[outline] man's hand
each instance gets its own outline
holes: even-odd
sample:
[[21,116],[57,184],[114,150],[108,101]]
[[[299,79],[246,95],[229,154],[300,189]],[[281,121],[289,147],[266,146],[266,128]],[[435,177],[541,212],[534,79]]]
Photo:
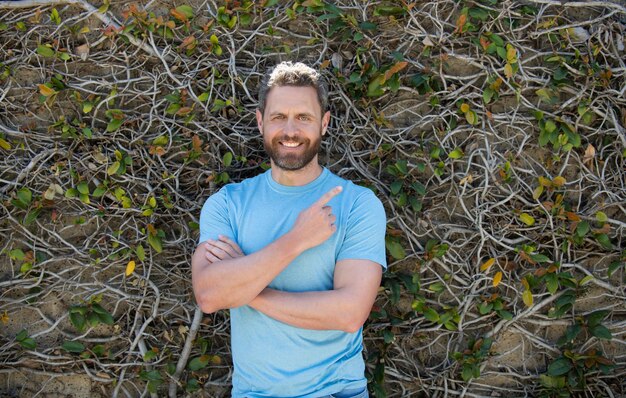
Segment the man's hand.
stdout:
[[327,240],[337,229],[335,225],[336,217],[332,212],[332,208],[326,205],[332,198],[339,194],[342,190],[342,186],[337,186],[326,193],[317,201],[299,214],[293,227],[290,233],[292,233],[300,239],[303,246],[303,251],[319,245]]
[[213,263],[222,260],[245,256],[243,252],[236,242],[223,235],[219,235],[218,240],[207,240],[203,245],[205,249],[205,258],[209,263]]

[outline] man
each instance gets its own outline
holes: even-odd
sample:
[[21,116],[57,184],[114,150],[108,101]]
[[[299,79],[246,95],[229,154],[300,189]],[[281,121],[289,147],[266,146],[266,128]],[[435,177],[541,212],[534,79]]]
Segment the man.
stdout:
[[234,366],[232,397],[367,397],[362,350],[362,327],[373,305],[386,263],[384,240],[386,224],[383,206],[371,191],[336,176],[318,163],[318,153],[322,136],[326,134],[330,119],[326,86],[318,72],[300,63],[283,62],[277,66],[263,79],[256,118],[272,168],[259,176],[226,186],[209,198],[203,207],[200,219],[200,243],[192,258],[192,280],[196,301],[205,313],[230,308],[232,350]]

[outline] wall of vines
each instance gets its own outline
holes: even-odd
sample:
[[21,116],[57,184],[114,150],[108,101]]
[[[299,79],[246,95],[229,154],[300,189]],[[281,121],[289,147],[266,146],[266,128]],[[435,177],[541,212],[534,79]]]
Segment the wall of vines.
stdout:
[[254,117],[258,82],[267,68],[282,60],[300,60],[320,69],[330,83],[331,125],[320,158],[334,173],[375,190],[388,215],[387,246],[390,265],[364,332],[369,389],[374,397],[482,397],[486,396],[617,397],[626,395],[626,316],[624,279],[626,218],[626,7],[619,1],[564,2],[548,0],[516,1],[481,0],[407,1],[178,1],[24,0],[0,4],[0,396],[228,396],[232,373],[227,312],[203,316],[195,307],[190,282],[190,258],[198,238],[198,219],[203,200],[225,184],[256,175],[268,167]]

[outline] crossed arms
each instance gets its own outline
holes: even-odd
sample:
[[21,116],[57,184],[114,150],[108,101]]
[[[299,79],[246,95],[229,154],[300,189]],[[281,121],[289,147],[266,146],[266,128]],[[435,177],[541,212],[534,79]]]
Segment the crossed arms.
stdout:
[[381,266],[373,261],[352,259],[336,262],[333,290],[296,293],[279,291],[266,286],[301,253],[324,242],[336,231],[335,218],[330,207],[325,205],[342,190],[338,186],[324,195],[310,207],[301,212],[291,230],[262,249],[246,256],[236,243],[226,237],[201,243],[196,249],[192,258],[192,282],[196,300],[203,312],[210,313],[218,310],[248,305],[279,321],[301,328],[320,330],[341,330],[351,333],[358,331],[368,317],[379,287],[382,274]]

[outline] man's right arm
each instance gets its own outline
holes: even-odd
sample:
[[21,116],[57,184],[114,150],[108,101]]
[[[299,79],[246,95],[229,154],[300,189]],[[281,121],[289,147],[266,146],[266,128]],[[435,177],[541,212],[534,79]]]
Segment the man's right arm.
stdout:
[[210,261],[208,257],[212,256],[202,242],[196,249],[192,258],[192,283],[196,300],[203,312],[210,313],[218,310],[238,307],[249,303],[285,268],[301,253],[326,241],[336,230],[334,223],[335,219],[326,203],[341,191],[341,187],[336,187],[322,196],[317,202],[299,214],[294,225],[290,231],[259,251],[245,256],[221,256],[219,261]]

